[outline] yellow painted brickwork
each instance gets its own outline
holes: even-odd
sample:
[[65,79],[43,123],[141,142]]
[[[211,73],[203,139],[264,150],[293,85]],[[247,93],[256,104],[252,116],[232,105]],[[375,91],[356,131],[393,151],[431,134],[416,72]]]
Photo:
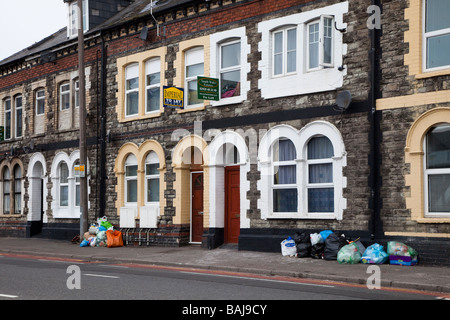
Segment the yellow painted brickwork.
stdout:
[[[166,47],[161,47],[156,49],[150,50],[127,56],[117,59],[117,63],[118,73],[116,77],[116,80],[118,84],[118,92],[116,93],[117,101],[116,111],[118,116],[119,122],[131,121],[141,119],[159,117],[164,111],[162,101],[162,89],[163,85],[166,85],[165,72],[164,72],[167,68],[165,60],[166,52]],[[160,57],[160,81],[161,85],[160,92],[160,112],[147,114],[145,104],[145,88],[146,84],[145,65],[146,61],[152,58]],[[137,116],[125,117],[125,67],[138,62],[139,66],[139,112]]]

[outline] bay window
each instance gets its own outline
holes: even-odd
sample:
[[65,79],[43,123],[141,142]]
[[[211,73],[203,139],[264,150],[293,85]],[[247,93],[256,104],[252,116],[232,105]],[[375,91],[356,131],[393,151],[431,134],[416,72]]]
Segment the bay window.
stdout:
[[59,168],[59,203],[60,207],[67,207],[69,204],[69,172],[67,164],[65,162],[61,162]]
[[146,156],[145,167],[145,184],[146,194],[145,203],[155,203],[159,204],[160,197],[159,194],[159,187],[160,183],[159,178],[159,160],[156,152],[152,151]]
[[127,158],[125,165],[125,203],[130,204],[137,205],[138,190],[137,183],[137,177],[138,167],[137,160],[136,156],[130,154]]

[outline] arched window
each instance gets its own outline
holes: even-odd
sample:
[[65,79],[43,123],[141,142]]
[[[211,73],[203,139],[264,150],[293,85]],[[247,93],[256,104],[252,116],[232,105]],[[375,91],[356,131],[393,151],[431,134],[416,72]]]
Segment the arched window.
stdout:
[[16,214],[20,214],[22,209],[22,202],[21,204],[22,195],[21,191],[22,187],[22,180],[21,182],[22,175],[22,171],[20,166],[19,165],[15,165],[14,170],[14,213]]
[[425,216],[450,216],[450,123],[433,126],[427,133],[424,143],[424,149],[426,153],[424,161],[424,182],[425,206]]
[[160,182],[159,176],[160,176],[158,168],[159,168],[159,160],[156,152],[152,151],[147,155],[145,162],[145,182],[146,193],[145,203],[159,203],[160,197],[159,190]]
[[334,196],[333,173],[333,162],[332,158],[334,154],[333,147],[330,140],[326,137],[321,136],[317,137],[314,137],[308,142],[307,153],[308,180],[306,184],[307,192],[308,212],[334,212]]
[[10,198],[11,193],[10,182],[11,177],[9,168],[5,166],[3,173],[3,213],[6,214],[10,214],[10,208],[11,202],[10,203],[11,196]]
[[59,192],[60,200],[59,204],[61,207],[65,207],[69,205],[69,182],[68,178],[69,176],[69,172],[67,164],[65,162],[61,162],[59,168],[59,184],[60,194]]
[[295,147],[291,140],[287,139],[280,139],[272,146],[272,154],[273,162],[272,160],[273,183],[272,187],[273,191],[273,212],[298,212],[298,200],[297,181],[296,174],[297,170],[295,161],[296,157],[296,152]]
[[137,205],[138,193],[137,181],[137,177],[138,165],[136,155],[130,154],[127,158],[125,165],[125,203],[130,204]]

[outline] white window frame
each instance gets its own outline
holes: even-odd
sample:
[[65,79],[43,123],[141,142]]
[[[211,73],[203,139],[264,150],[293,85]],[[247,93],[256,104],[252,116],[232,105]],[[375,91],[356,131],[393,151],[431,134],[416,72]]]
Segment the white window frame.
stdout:
[[[347,186],[347,182],[346,178],[343,174],[343,169],[346,165],[346,152],[342,137],[338,129],[331,123],[322,120],[318,120],[307,124],[299,130],[285,124],[274,126],[263,136],[259,145],[258,156],[258,169],[261,173],[261,177],[257,184],[257,189],[261,191],[261,196],[258,200],[258,206],[261,212],[261,219],[308,219],[343,220],[343,212],[347,205],[347,201],[343,195],[343,189]],[[308,164],[307,159],[307,145],[311,138],[320,135],[328,138],[333,146],[334,156],[332,157],[334,194],[334,212],[308,212],[307,201]],[[271,148],[276,141],[283,138],[290,139],[294,144],[297,154],[295,161],[296,165],[296,182],[298,197],[298,211],[285,213],[273,211],[273,161]]]
[[[125,109],[124,111],[125,113],[125,117],[134,117],[138,115],[139,115],[139,106],[140,108],[139,99],[139,90],[140,86],[139,69],[139,63],[133,63],[125,67],[125,89],[124,87],[125,97],[124,105]],[[128,96],[129,94],[133,94],[136,93],[138,94],[137,110],[136,113],[132,113],[128,114],[127,112],[128,108]],[[127,89],[128,83],[131,80],[136,80],[138,85],[137,88],[129,89]]]
[[160,184],[160,178],[159,171],[155,174],[148,174],[147,171],[147,164],[158,164],[158,169],[159,167],[159,159],[157,153],[154,151],[150,151],[147,156],[144,163],[145,167],[145,201],[144,201],[146,205],[159,205],[161,197],[159,190],[158,191],[158,200],[156,201],[149,201],[148,198],[148,180],[158,180]]
[[[221,81],[222,77],[222,74],[232,72],[239,71],[239,87],[242,79],[241,74],[241,69],[242,64],[241,57],[241,50],[242,52],[241,45],[241,41],[240,39],[234,40],[228,41],[220,43],[218,49],[218,58],[219,56],[218,65],[218,72],[220,84],[220,91],[219,93],[221,97],[222,93],[222,85]],[[226,46],[227,46],[239,43],[240,47],[239,52],[239,64],[232,66],[226,67],[222,67],[222,49]],[[224,98],[220,97],[220,99],[229,99],[234,97],[236,96],[231,96],[233,97],[226,97]],[[239,95],[235,95],[240,97],[241,93],[241,86],[239,89]]]
[[[8,140],[12,139],[12,129],[13,129],[12,125],[13,121],[12,116],[12,101],[10,97],[4,99],[4,140]],[[7,129],[8,125],[7,124],[7,119],[9,113],[9,136],[7,136]]]
[[[68,30],[67,30],[69,38],[73,38],[78,36],[78,8],[77,1],[74,1],[68,4],[69,15],[68,16]],[[89,0],[83,0],[83,4],[82,2],[83,8],[83,31],[84,33],[89,30],[89,16],[88,12],[89,4]]]
[[[58,203],[60,208],[68,208],[70,203],[70,189],[69,182],[70,170],[67,162],[63,161],[61,161],[58,165],[58,195],[59,195],[58,199]],[[65,164],[67,168],[67,182],[63,182],[61,181],[62,177],[62,165]],[[62,191],[61,193],[62,188],[67,188],[67,205],[63,205],[62,202]]]
[[[306,46],[305,44],[306,52],[306,63],[305,67],[308,72],[319,70],[326,68],[332,68],[334,64],[334,38],[335,40],[334,32],[335,34],[334,25],[334,17],[327,15],[321,15],[320,18],[311,21],[306,24]],[[319,35],[318,40],[318,53],[317,60],[318,58],[318,63],[317,67],[310,67],[310,35],[309,30],[310,26],[318,23],[318,31]],[[324,47],[325,45],[325,20],[327,19],[331,20],[331,44],[330,61],[329,63],[324,61],[325,51]]]
[[[203,104],[203,101],[194,104],[190,104],[189,97],[189,83],[193,82],[197,82],[197,77],[204,75],[205,60],[204,57],[204,46],[198,46],[191,48],[187,49],[184,53],[185,59],[184,73],[185,77],[184,81],[185,87],[185,109],[189,109],[192,108],[197,107]],[[193,76],[187,77],[187,70],[189,66],[200,65],[198,64],[203,64],[203,71],[201,74],[197,74]]]
[[[3,214],[7,215],[11,214],[11,196],[13,193],[11,192],[12,182],[11,175],[11,171],[8,166],[4,166],[2,170],[2,210]],[[6,200],[5,202],[6,197],[8,197],[9,201],[8,205]],[[8,173],[8,176],[6,176],[6,173]]]
[[[298,30],[297,26],[288,26],[283,28],[274,30],[271,35],[272,61],[272,77],[281,77],[296,74],[298,69],[298,43],[299,45],[298,36]],[[296,41],[295,46],[295,50],[288,50],[288,34],[290,30],[295,30],[295,39]],[[288,70],[288,54],[291,52],[295,52],[295,70],[290,72]],[[275,35],[281,33],[282,37],[282,50],[279,54],[275,52]],[[281,55],[282,59],[281,73],[275,75],[275,55],[277,54]]]
[[79,80],[76,80],[72,83],[74,83],[74,104],[75,108],[78,108],[80,105],[79,87]]
[[[13,210],[14,214],[22,214],[23,204],[23,191],[22,193],[23,187],[23,182],[22,184],[23,174],[22,169],[19,164],[16,164],[13,168],[13,176],[14,188],[13,192],[14,198],[14,205]],[[17,202],[19,202],[20,206],[19,212],[16,212]],[[18,169],[19,171],[19,177],[16,176],[16,173]],[[19,191],[17,190],[15,189],[19,189]],[[18,186],[18,188],[15,187]]]
[[[45,89],[38,89],[35,94],[36,100],[36,105],[35,107],[37,117],[45,114]],[[43,100],[43,109],[41,113],[39,111],[39,105]],[[42,93],[42,95],[39,94]]]
[[[70,108],[70,104],[71,106],[70,99],[70,91],[71,93],[70,87],[70,83],[68,82],[63,82],[59,87],[59,93],[60,103],[59,103],[61,112],[62,111],[71,109]],[[68,106],[66,108],[63,104],[63,103],[65,100],[68,102]]]
[[429,32],[426,32],[426,4],[427,0],[423,0],[422,7],[422,40],[423,38],[422,45],[422,63],[424,72],[437,71],[446,69],[450,69],[450,64],[442,66],[431,68],[427,68],[428,53],[427,46],[428,39],[431,38],[450,34],[450,28],[441,29]]
[[[423,176],[424,182],[424,187],[423,191],[424,197],[424,218],[438,217],[442,217],[446,218],[450,217],[450,212],[429,212],[429,190],[428,177],[431,175],[445,175],[450,174],[450,167],[446,168],[428,169],[427,166],[427,154],[428,152],[427,147],[428,131],[423,140],[423,150],[425,150],[423,158],[424,178]],[[440,126],[436,125],[429,129],[435,128]],[[450,151],[448,151],[448,156],[450,156]],[[449,126],[449,123],[444,124]]]
[[[277,161],[273,160],[275,156],[275,145],[281,140],[290,140],[296,149],[294,141],[293,141],[286,137],[282,137],[278,139],[272,144],[270,154],[271,159],[272,159],[270,168],[271,176],[271,187],[270,185],[271,192],[269,193],[270,201],[270,208],[274,215],[288,215],[297,214],[299,210],[299,197],[300,191],[299,187],[298,174],[299,167],[297,163],[297,159],[282,161]],[[276,213],[274,209],[274,205],[273,190],[282,190],[285,189],[297,189],[297,210],[294,212],[286,212],[276,211]],[[274,177],[276,172],[276,168],[282,167],[283,166],[295,166],[296,170],[295,183],[293,184],[275,184]],[[297,156],[297,149],[296,151],[296,158]]]
[[[150,59],[145,62],[145,113],[148,114],[159,113],[161,108],[161,57],[155,57]],[[159,89],[158,109],[154,110],[148,110],[148,90],[155,89],[155,87]],[[148,76],[157,73],[159,74],[159,83],[148,84]],[[158,72],[152,72],[156,70]]]
[[[124,200],[125,206],[137,206],[137,205],[139,201],[139,193],[138,189],[139,189],[138,183],[139,169],[137,158],[134,154],[129,154],[125,163],[124,170]],[[128,199],[128,181],[134,181],[135,179],[137,187],[136,193],[137,191],[136,198],[136,202],[129,202]],[[127,176],[127,167],[131,167],[132,166],[136,166],[136,175],[134,176]]]
[[[323,183],[311,183],[309,180],[309,169],[310,165],[325,164],[331,164],[333,170],[333,155],[331,158],[313,159],[309,159],[308,152],[308,145],[312,138],[321,137],[329,138],[323,135],[317,135],[312,137],[307,143],[306,148],[306,171],[304,175],[305,194],[304,197],[306,203],[305,206],[305,211],[309,214],[320,214],[320,212],[309,212],[309,189],[333,188],[333,190],[335,189],[334,178],[334,173],[333,173],[331,182]],[[330,212],[326,212],[323,214],[327,214]],[[333,201],[333,207],[335,206]],[[334,207],[333,210],[334,213]]]
[[[14,97],[14,108],[15,106],[14,115],[15,115],[14,120],[15,128],[14,130],[16,139],[17,138],[22,138],[24,129],[23,124],[23,96],[20,94]],[[19,134],[18,130],[19,126],[19,121],[20,123],[21,132]],[[19,118],[18,112],[19,112],[20,110],[21,114]],[[20,99],[20,105],[18,101],[18,100]]]

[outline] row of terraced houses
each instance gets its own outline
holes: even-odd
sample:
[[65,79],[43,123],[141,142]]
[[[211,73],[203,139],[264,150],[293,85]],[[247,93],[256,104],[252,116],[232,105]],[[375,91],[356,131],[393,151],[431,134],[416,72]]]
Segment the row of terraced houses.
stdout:
[[[445,0],[123,0],[84,0],[82,13],[84,24],[88,161],[87,165],[89,224],[104,216],[127,237],[129,245],[141,240],[149,245],[180,246],[198,244],[210,250],[226,244],[236,245],[241,250],[280,251],[280,242],[297,231],[316,232],[333,229],[368,244],[399,240],[417,249],[421,263],[448,265],[450,229],[450,45],[450,3]],[[79,92],[76,0],[64,0],[68,9],[67,27],[0,62],[0,124],[3,128],[3,139],[0,143],[0,236],[70,239],[80,231],[80,182],[75,170],[79,164]],[[219,79],[218,100],[199,99],[198,76]],[[171,86],[184,91],[183,107],[170,107],[163,95]]]

